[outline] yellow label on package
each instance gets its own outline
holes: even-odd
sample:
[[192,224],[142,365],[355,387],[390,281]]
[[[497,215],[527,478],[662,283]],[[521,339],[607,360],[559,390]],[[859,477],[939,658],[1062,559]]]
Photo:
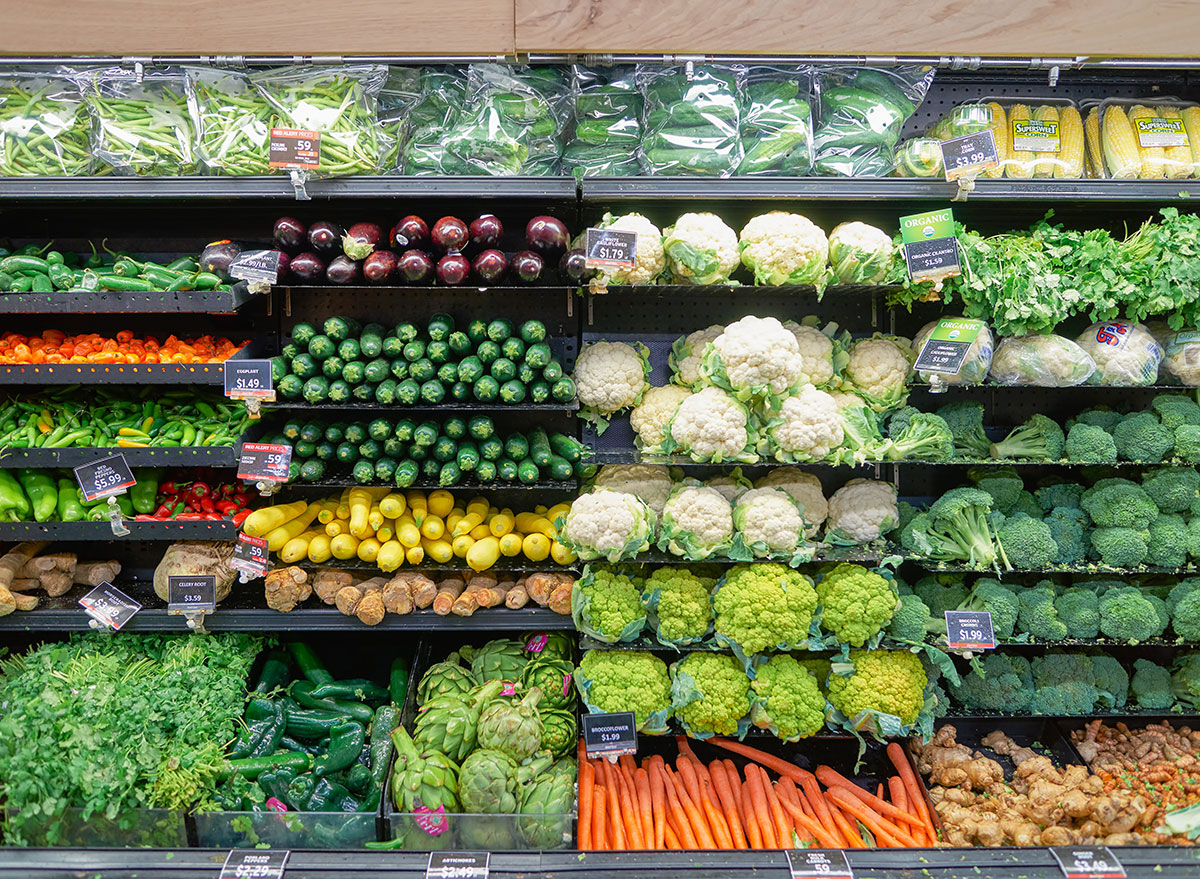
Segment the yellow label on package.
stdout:
[[1059,121],[1045,121],[1013,120],[1011,124],[1012,130],[1011,135],[1012,150],[1024,152],[1060,152],[1060,144]]
[[1147,118],[1135,120],[1139,146],[1143,148],[1152,147],[1177,147],[1189,145],[1189,141],[1182,119]]

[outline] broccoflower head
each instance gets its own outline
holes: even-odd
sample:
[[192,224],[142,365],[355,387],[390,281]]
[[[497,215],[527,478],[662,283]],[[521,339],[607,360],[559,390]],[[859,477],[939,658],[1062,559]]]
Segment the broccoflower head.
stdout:
[[897,609],[898,599],[895,584],[879,574],[859,565],[842,563],[838,565],[817,582],[816,591],[823,611],[821,625],[836,636],[840,642],[859,648],[888,625]]
[[607,426],[607,418],[618,411],[635,406],[640,403],[649,383],[650,366],[646,346],[601,340],[585,346],[576,361],[574,379],[585,419],[596,423],[598,433],[602,433]]
[[861,712],[877,712],[898,717],[904,725],[910,725],[916,721],[924,705],[924,690],[929,680],[918,656],[906,650],[851,650],[849,656],[852,669],[850,674],[843,674],[836,665],[827,683],[830,704],[852,722]]
[[755,668],[755,676],[752,682],[753,698],[750,721],[757,727],[769,730],[782,740],[790,742],[813,735],[824,727],[826,703],[816,677],[794,657],[788,654],[777,654]]
[[575,683],[589,709],[595,712],[608,713],[634,712],[638,730],[649,733],[665,733],[671,705],[671,681],[666,663],[650,652],[629,650],[591,650],[585,654],[575,672]]
[[700,367],[708,344],[717,338],[724,330],[724,326],[714,325],[681,337],[673,343],[668,359],[672,374],[672,382],[690,388],[701,382],[702,378]]
[[648,548],[654,536],[656,521],[655,513],[644,501],[632,494],[605,488],[598,488],[592,492],[580,496],[573,502],[560,530],[559,539],[563,544],[577,553],[582,560],[587,561],[604,558],[613,563],[632,557]]
[[629,418],[631,427],[635,431],[638,447],[645,449],[653,449],[661,445],[666,436],[666,430],[680,403],[691,395],[687,389],[676,385],[668,385],[661,387],[652,387],[645,393],[641,402],[632,409]]
[[643,585],[644,602],[648,609],[651,621],[661,642],[673,645],[685,645],[698,642],[708,635],[712,626],[711,591],[715,582],[698,576],[685,567],[666,566],[655,570]]
[[737,647],[745,657],[769,649],[793,649],[806,645],[813,616],[818,600],[811,580],[800,572],[777,563],[740,564],[728,570],[723,581],[713,595],[714,625],[718,639]]
[[758,558],[768,558],[774,556],[791,556],[800,549],[805,528],[805,522],[799,507],[793,498],[781,487],[772,486],[749,490],[739,498],[733,512],[734,526],[745,549]]
[[664,548],[676,555],[700,561],[718,552],[727,552],[733,536],[733,524],[732,507],[722,494],[715,489],[697,485],[679,484],[672,492],[663,510],[659,549]]
[[694,652],[670,666],[672,704],[675,715],[687,732],[694,737],[705,738],[711,735],[734,736],[744,732],[738,728],[751,710],[750,681],[741,663],[731,655],[706,652]]
[[572,595],[572,615],[576,628],[605,643],[629,642],[638,637],[645,626],[646,614],[642,604],[640,590],[629,576],[607,568],[589,565],[582,576],[575,582]]

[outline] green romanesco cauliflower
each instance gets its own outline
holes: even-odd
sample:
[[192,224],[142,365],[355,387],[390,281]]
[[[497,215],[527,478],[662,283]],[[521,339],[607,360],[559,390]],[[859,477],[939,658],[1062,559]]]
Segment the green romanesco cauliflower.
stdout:
[[607,568],[589,565],[575,584],[572,596],[572,614],[576,628],[606,643],[629,642],[639,636],[645,626],[646,614],[638,587],[628,575]]
[[748,714],[751,706],[750,681],[740,661],[731,655],[696,651],[670,666],[672,704],[675,716],[691,736],[701,738],[712,734],[731,736],[740,734],[739,725]]
[[685,567],[664,566],[654,571],[642,584],[644,601],[651,624],[656,629],[658,640],[670,644],[684,645],[701,641],[711,630],[713,617],[710,596],[715,581],[697,576]]
[[842,563],[838,565],[816,583],[817,599],[823,609],[821,626],[834,634],[840,642],[859,648],[889,624],[897,608],[898,596],[894,583],[877,573],[859,565]]
[[812,619],[818,600],[812,581],[804,574],[778,563],[740,564],[728,570],[723,581],[713,594],[714,626],[718,639],[735,646],[746,656],[770,649],[790,649],[802,647],[807,643]]
[[787,654],[777,654],[754,668],[751,721],[757,727],[770,730],[780,739],[790,742],[813,735],[824,727],[825,702],[816,677],[795,658]]
[[914,724],[924,706],[924,691],[929,679],[918,656],[906,650],[851,650],[849,654],[851,668],[844,670],[835,665],[828,681],[829,703],[851,721],[862,712],[870,711],[897,716],[905,725]]
[[588,706],[602,713],[618,713],[632,711],[635,715],[638,730],[646,732],[665,732],[671,705],[671,683],[666,663],[650,652],[627,650],[594,650],[586,652],[575,672],[576,685]]

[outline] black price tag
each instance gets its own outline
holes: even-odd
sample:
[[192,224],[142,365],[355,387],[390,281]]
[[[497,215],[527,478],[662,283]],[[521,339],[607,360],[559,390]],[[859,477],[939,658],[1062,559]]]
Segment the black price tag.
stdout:
[[272,374],[271,360],[228,360],[223,363],[224,390],[225,396],[235,399],[258,398],[273,401],[275,397]]
[[259,281],[271,284],[277,283],[280,260],[280,252],[272,250],[243,251],[233,260],[227,273],[233,278],[250,281]]
[[786,852],[792,879],[810,879],[810,877],[852,877],[852,872],[845,854],[842,850],[806,849]]
[[933,372],[947,374],[959,374],[961,368],[971,344],[951,341],[940,341],[931,339],[924,345],[914,366],[915,370],[919,372]]
[[266,538],[252,537],[239,531],[230,565],[234,569],[252,576],[263,576],[269,571],[269,557]]
[[426,879],[488,879],[490,865],[490,852],[463,852],[433,851],[430,856],[426,871]]
[[585,264],[587,268],[633,268],[636,263],[637,233],[632,231],[591,228],[586,229],[585,242]]
[[991,614],[986,611],[945,611],[948,646],[955,649],[994,649],[996,644]]
[[186,577],[172,576],[168,577],[168,614],[206,613],[215,610],[215,597],[216,585],[214,575]]
[[227,856],[220,873],[218,879],[282,879],[290,852],[283,850],[233,850]]
[[318,168],[320,163],[320,134],[315,131],[280,128],[271,128],[269,140],[269,167],[301,170]]
[[986,130],[941,142],[946,180],[953,180],[998,166],[999,158],[992,130]]
[[287,482],[292,453],[292,447],[288,445],[253,443],[243,443],[238,469],[237,478],[249,481]]
[[1052,847],[1050,851],[1058,862],[1066,879],[1125,879],[1126,871],[1109,847],[1102,846],[1080,847]]
[[78,600],[83,607],[89,616],[114,630],[119,630],[142,608],[140,604],[109,583],[103,582]]
[[904,255],[910,278],[914,281],[929,280],[938,280],[961,274],[961,267],[952,210],[948,208],[900,218]]
[[636,754],[637,744],[636,717],[632,712],[620,713],[590,714],[583,716],[582,720],[585,749],[588,756],[602,756],[628,754]]
[[122,453],[115,454],[75,468],[74,472],[86,502],[119,494],[137,483]]

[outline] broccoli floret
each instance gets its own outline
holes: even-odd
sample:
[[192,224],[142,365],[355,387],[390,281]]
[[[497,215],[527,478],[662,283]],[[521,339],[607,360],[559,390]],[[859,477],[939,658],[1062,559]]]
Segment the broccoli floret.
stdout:
[[1030,708],[1031,713],[1072,715],[1090,713],[1100,695],[1094,685],[1095,671],[1091,656],[1075,653],[1048,653],[1034,659],[1031,663],[1034,681],[1037,690]]
[[1171,430],[1175,430],[1182,425],[1200,425],[1200,404],[1189,397],[1181,394],[1160,394],[1151,401],[1151,406],[1157,414],[1164,426]]
[[1200,473],[1193,467],[1175,467],[1156,468],[1143,474],[1142,487],[1161,512],[1172,513],[1181,513],[1189,511],[1200,496]]
[[1110,433],[1123,419],[1123,414],[1115,411],[1105,405],[1084,410],[1074,419],[1074,423],[1080,423],[1099,427]]
[[1040,519],[1044,516],[1040,505],[1033,494],[1023,490],[1019,495],[1017,501],[1011,509],[1007,511],[1006,515],[1013,515],[1018,513],[1022,513],[1036,519]]
[[1073,587],[1065,589],[1055,600],[1055,610],[1058,618],[1066,627],[1067,632],[1066,637],[1074,639],[1094,639],[1098,636],[1100,619],[1098,598],[1095,592],[1088,588]]
[[900,595],[898,607],[887,629],[888,636],[894,640],[909,643],[923,643],[928,634],[945,634],[946,629],[944,617],[936,618],[931,615],[930,608],[915,594]]
[[933,559],[964,562],[975,567],[986,567],[996,564],[999,552],[993,529],[988,520],[992,507],[992,497],[986,492],[975,488],[961,487],[949,490],[930,506],[928,513],[928,527],[926,533],[929,540],[928,553]]
[[1142,412],[1124,420],[1113,429],[1113,437],[1119,457],[1123,460],[1156,463],[1161,461],[1171,452],[1175,445],[1174,432],[1166,427],[1152,413]]
[[901,500],[897,503],[898,519],[897,530],[903,529],[920,511],[919,509],[906,501]]
[[983,429],[984,408],[982,404],[974,400],[962,400],[948,403],[937,410],[936,414],[946,421],[953,436],[956,456],[971,459],[989,459],[991,443]]
[[1172,689],[1172,682],[1169,670],[1147,659],[1139,658],[1134,661],[1134,673],[1130,681],[1132,696],[1142,710],[1156,710],[1169,709],[1174,703],[1175,699]]
[[1047,581],[1043,581],[1035,586],[1022,589],[1018,594],[1019,608],[1017,627],[1021,632],[1028,633],[1031,638],[1050,641],[1058,641],[1067,637],[1067,626],[1058,618],[1055,606],[1055,591]]
[[884,447],[883,456],[888,460],[894,461],[907,460],[948,461],[954,457],[955,449],[954,441],[949,427],[942,418],[934,414],[917,412],[908,419],[907,426],[897,434],[892,435]]
[[1100,560],[1105,565],[1116,568],[1136,567],[1144,562],[1148,554],[1149,531],[1117,527],[1100,527],[1093,530],[1090,535],[1090,541]]
[[1019,600],[1016,593],[995,579],[981,578],[975,582],[967,599],[960,607],[961,610],[986,611],[991,614],[994,634],[998,640],[1007,640],[1012,638],[1019,613]]
[[1158,508],[1145,490],[1131,480],[1115,478],[1101,480],[1084,492],[1081,501],[1082,508],[1098,526],[1146,529],[1159,514]]
[[1100,427],[1076,422],[1070,429],[1066,438],[1065,450],[1067,459],[1073,462],[1098,463],[1108,463],[1117,461],[1117,450],[1113,436]]
[[1034,493],[1035,497],[1044,513],[1048,513],[1058,507],[1074,508],[1081,509],[1081,498],[1085,488],[1077,483],[1059,482],[1039,487]]
[[835,635],[841,643],[860,648],[890,622],[897,606],[898,598],[895,586],[888,579],[862,566],[843,563],[823,576],[816,585],[817,596],[822,609],[821,626]]
[[1007,518],[999,530],[998,539],[1004,553],[1012,567],[1018,570],[1038,571],[1052,564],[1058,555],[1058,548],[1049,526],[1039,518],[1033,518],[1023,513],[1017,513]]
[[991,456],[995,459],[1043,461],[1057,461],[1062,459],[1066,440],[1062,427],[1054,420],[1037,412],[1021,425],[1015,428],[1000,442],[991,444]]
[[757,727],[769,730],[784,741],[794,741],[813,735],[824,726],[825,699],[815,677],[791,655],[779,653],[755,668],[755,677],[751,684],[753,703],[751,710],[751,722]]
[[924,705],[924,693],[928,680],[925,670],[917,656],[907,650],[851,650],[849,654],[850,668],[842,664],[835,665],[828,681],[828,697],[831,705],[851,720],[864,711],[874,711],[898,716],[905,725],[916,721]]
[[913,591],[928,608],[931,616],[935,618],[944,618],[945,611],[958,609],[960,605],[967,600],[969,592],[961,575],[945,574],[937,574],[921,578],[913,586]]
[[[1130,679],[1127,671],[1117,660],[1107,654],[1096,654],[1091,657],[1095,684],[1098,690],[1111,696],[1111,702],[1110,707],[1119,708],[1125,706],[1128,698]],[[1109,705],[1109,700],[1102,695],[1100,699]]]
[[887,436],[891,439],[895,439],[906,430],[913,416],[922,413],[915,406],[907,405],[896,410],[890,417],[887,422]]
[[1055,507],[1044,520],[1057,546],[1056,561],[1061,564],[1075,564],[1083,562],[1087,555],[1087,518],[1081,509],[1070,507]]
[[1023,711],[1029,704],[1032,694],[1033,681],[1030,663],[1025,657],[993,653],[989,653],[979,662],[979,668],[963,676],[959,686],[950,688],[950,692],[958,702],[968,709],[1005,711],[1014,713]]
[[1200,653],[1189,653],[1177,659],[1172,677],[1172,691],[1176,699],[1192,707],[1200,706]]
[[1186,564],[1189,541],[1189,532],[1185,520],[1178,514],[1160,515],[1149,527],[1148,555],[1146,560],[1148,564],[1169,567],[1178,567]]
[[1180,460],[1192,463],[1200,463],[1200,426],[1189,424],[1184,424],[1174,429],[1174,455]]
[[1200,578],[1190,578],[1179,582],[1170,592],[1167,599],[1167,605],[1171,618],[1171,624],[1177,636],[1188,642],[1200,641]]
[[968,477],[975,483],[976,487],[990,495],[992,499],[992,508],[1006,514],[1015,507],[1024,488],[1023,479],[1013,467],[973,467],[968,470]]
[[1161,635],[1166,627],[1152,598],[1133,585],[1108,590],[1099,600],[1100,630],[1105,636],[1128,643],[1135,644]]

